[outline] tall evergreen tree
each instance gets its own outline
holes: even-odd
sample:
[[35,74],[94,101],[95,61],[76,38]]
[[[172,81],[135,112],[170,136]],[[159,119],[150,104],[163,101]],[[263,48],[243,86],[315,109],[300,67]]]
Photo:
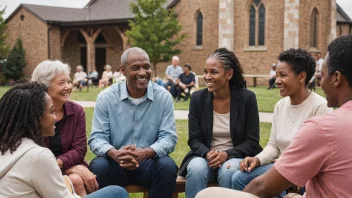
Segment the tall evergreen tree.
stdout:
[[8,53],[9,49],[5,42],[6,38],[5,29],[6,29],[6,25],[5,21],[3,17],[4,11],[5,13],[5,8],[1,10],[0,11],[0,60],[6,58],[6,57]]
[[157,64],[161,62],[166,62],[170,60],[172,56],[181,53],[181,50],[175,46],[181,42],[187,34],[180,34],[182,27],[180,24],[174,9],[169,9],[165,8],[165,4],[166,0],[137,0],[137,3],[131,3],[130,7],[135,16],[134,19],[129,21],[131,29],[126,32],[132,46],[137,46],[145,50],[148,54],[156,76],[157,74]]
[[25,51],[22,44],[22,40],[19,38],[18,38],[16,43],[9,55],[6,62],[5,63],[2,68],[2,71],[5,77],[8,79],[18,80],[19,79],[23,76],[23,68],[24,68],[26,64],[25,57]]

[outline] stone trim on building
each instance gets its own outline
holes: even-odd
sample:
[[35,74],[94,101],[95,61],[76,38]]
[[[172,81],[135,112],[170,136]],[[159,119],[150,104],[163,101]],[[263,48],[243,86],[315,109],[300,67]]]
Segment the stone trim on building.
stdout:
[[300,1],[298,0],[285,0],[284,8],[284,47],[283,45],[284,50],[291,48],[298,48],[299,46],[299,5]]

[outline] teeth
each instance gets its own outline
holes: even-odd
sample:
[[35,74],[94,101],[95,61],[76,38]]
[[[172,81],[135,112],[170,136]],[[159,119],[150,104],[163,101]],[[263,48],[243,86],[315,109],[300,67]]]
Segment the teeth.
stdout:
[[136,80],[142,81],[146,80],[146,78],[142,78],[144,79],[138,79]]

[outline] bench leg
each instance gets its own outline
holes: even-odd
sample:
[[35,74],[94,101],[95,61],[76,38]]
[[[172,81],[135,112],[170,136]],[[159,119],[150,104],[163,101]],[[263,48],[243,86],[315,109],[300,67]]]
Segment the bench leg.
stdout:
[[173,198],[178,198],[178,192],[174,192],[173,194]]
[[257,83],[257,78],[255,77],[253,77],[253,86],[256,87]]

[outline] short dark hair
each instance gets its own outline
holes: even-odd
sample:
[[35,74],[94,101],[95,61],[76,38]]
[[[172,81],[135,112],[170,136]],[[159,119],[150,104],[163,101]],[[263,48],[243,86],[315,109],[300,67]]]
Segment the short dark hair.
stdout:
[[330,43],[328,47],[329,58],[327,63],[328,67],[328,75],[331,76],[335,71],[339,71],[340,72],[344,75],[347,80],[350,87],[352,87],[352,35],[346,35],[337,38]]
[[243,76],[243,70],[241,64],[240,64],[238,59],[234,53],[226,48],[220,48],[214,51],[214,53],[208,58],[214,58],[220,61],[221,65],[222,64],[226,71],[233,69],[234,72],[232,77],[229,82],[231,87],[232,86],[233,86],[237,88],[247,88],[246,86],[246,82]]
[[293,72],[297,75],[301,73],[301,72],[305,72],[306,74],[305,84],[308,85],[308,84],[310,80],[313,76],[315,72],[316,62],[312,56],[309,52],[303,49],[298,48],[296,49],[292,48],[283,52],[278,56],[278,60],[281,62],[286,62],[290,67]]
[[188,63],[187,63],[183,66],[186,67],[191,71],[192,69],[190,64]]
[[15,86],[6,92],[0,100],[0,151],[2,156],[7,151],[14,152],[20,146],[22,138],[29,138],[39,145],[43,145],[42,128],[40,118],[45,111],[46,100],[45,97],[45,93],[47,90],[46,85],[35,82],[30,83],[22,81],[15,84]]

